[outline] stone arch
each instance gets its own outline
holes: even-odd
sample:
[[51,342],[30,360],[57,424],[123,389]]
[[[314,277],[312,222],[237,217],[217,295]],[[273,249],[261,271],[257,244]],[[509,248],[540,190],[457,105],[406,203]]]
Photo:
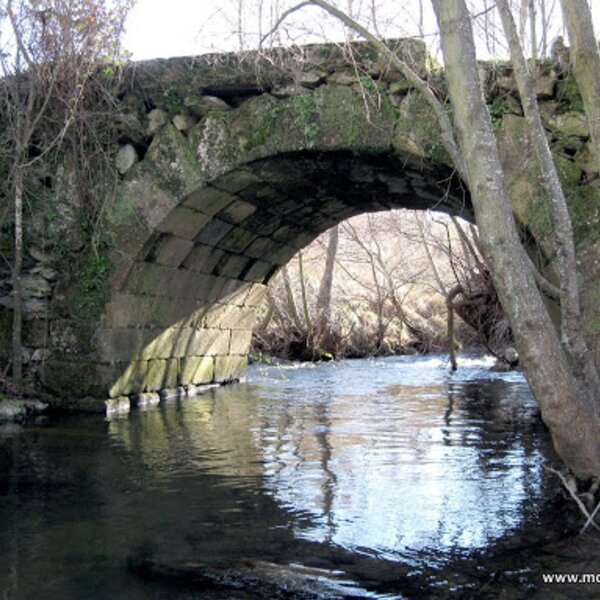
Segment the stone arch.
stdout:
[[[65,399],[87,396],[101,399],[237,378],[243,372],[253,310],[265,282],[293,253],[329,226],[358,213],[395,207],[434,208],[471,218],[468,194],[455,176],[441,142],[436,120],[424,99],[400,73],[367,44],[356,42],[345,48],[330,44],[252,53],[176,58],[132,65],[123,72],[123,87],[115,100],[120,181],[118,199],[109,210],[112,221],[107,237],[113,241],[109,257],[103,254],[101,278],[109,261],[112,266],[101,291],[96,278],[90,288],[73,280],[84,272],[92,254],[79,244],[81,231],[74,231],[68,254],[77,271],[43,280],[43,301],[37,298],[30,312],[44,324],[33,328],[29,348],[45,388]],[[580,267],[585,327],[599,357],[598,216],[600,212],[599,164],[590,151],[587,129],[574,83],[550,65],[542,65],[536,86],[545,125],[572,210]],[[511,69],[509,65],[481,65],[482,89],[489,103],[516,218],[537,250],[536,259],[549,280],[555,281],[553,231],[539,171],[534,160]],[[443,96],[444,73],[427,71],[426,46],[419,40],[393,40],[389,45]],[[73,217],[58,230],[59,235],[77,227],[77,198],[71,198],[68,160],[57,169],[53,202]],[[35,271],[44,261],[34,257]]]
[[416,122],[417,96],[405,95],[405,112],[396,110],[387,98],[366,119],[364,101],[360,91],[347,86],[326,85],[300,96],[276,101],[270,94],[255,97],[234,110],[210,114],[186,135],[168,123],[156,134],[143,159],[131,169],[121,185],[120,202],[125,218],[115,223],[113,254],[108,296],[97,322],[83,324],[72,319],[58,319],[52,324],[51,353],[44,372],[44,384],[56,394],[113,398],[241,378],[244,374],[255,309],[270,277],[296,253],[329,227],[357,214],[394,208],[435,209],[471,218],[469,195],[448,166],[431,158],[429,149],[437,134],[430,121]]

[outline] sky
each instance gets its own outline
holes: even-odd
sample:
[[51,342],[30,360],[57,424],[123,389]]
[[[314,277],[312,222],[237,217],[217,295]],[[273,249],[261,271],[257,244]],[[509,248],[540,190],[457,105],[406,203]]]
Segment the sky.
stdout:
[[[240,38],[236,32],[238,0],[137,0],[128,20],[124,46],[132,53],[133,60],[143,60],[151,58],[202,54],[206,52],[236,50],[240,48]],[[297,12],[286,27],[287,41],[322,41],[333,36],[342,40],[344,33],[315,6]],[[414,8],[417,3],[413,0],[396,0],[392,2],[381,0],[378,3],[382,21],[392,24],[384,28],[383,35],[398,37],[417,33],[419,18]],[[258,20],[256,7],[261,0],[244,0],[244,18],[247,25],[243,28],[250,32],[250,37],[242,40],[246,47],[252,47],[258,37]],[[430,12],[430,1],[424,3],[426,13],[423,18],[425,39],[435,44],[435,24]],[[502,48],[488,44],[479,45],[482,58],[495,54],[502,55]],[[596,30],[600,38],[600,0],[591,0]],[[550,8],[558,14],[558,0],[546,0]],[[307,29],[312,31],[309,37],[306,33]]]

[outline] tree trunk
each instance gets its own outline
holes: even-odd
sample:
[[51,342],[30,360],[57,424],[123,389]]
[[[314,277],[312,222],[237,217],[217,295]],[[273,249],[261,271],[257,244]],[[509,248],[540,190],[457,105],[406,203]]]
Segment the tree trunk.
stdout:
[[22,356],[22,299],[21,278],[23,254],[23,172],[21,167],[17,166],[14,173],[14,259],[12,277],[13,303],[12,344],[12,368],[13,380],[18,384],[22,378],[22,367],[23,363]]
[[446,296],[447,320],[447,334],[449,350],[449,354],[451,363],[451,371],[457,371],[456,351],[454,335],[454,307],[453,303],[456,296],[464,292],[461,285],[455,285]]
[[524,369],[542,413],[542,417],[550,429],[556,450],[578,477],[587,478],[600,473],[600,418],[590,398],[580,394],[555,330],[538,290],[524,250],[521,245],[513,214],[488,110],[485,104],[479,80],[470,16],[464,0],[432,0],[440,28],[449,92],[462,155],[468,170],[468,181],[482,245],[499,297],[511,323]]
[[578,87],[583,99],[593,145],[596,155],[600,161],[600,56],[594,33],[592,16],[587,0],[561,0],[562,7],[569,35],[571,47],[571,58],[573,70]]
[[283,268],[283,276],[284,286],[289,313],[293,323],[298,332],[302,332],[304,328],[298,312],[296,303],[294,298],[289,271],[286,264]]
[[337,225],[330,230],[324,272],[320,284],[316,305],[317,317],[316,338],[318,344],[326,346],[330,343],[331,333],[331,308],[333,277],[335,263],[339,239],[339,228]]
[[542,178],[551,202],[555,241],[560,282],[561,327],[563,343],[571,360],[572,367],[578,376],[587,381],[586,385],[596,389],[599,385],[598,375],[592,355],[586,345],[581,328],[581,318],[574,239],[571,220],[566,200],[550,150],[540,115],[535,88],[519,41],[516,27],[507,0],[497,0],[497,6],[509,44],[514,73],[522,103],[528,128],[528,133],[541,168]]

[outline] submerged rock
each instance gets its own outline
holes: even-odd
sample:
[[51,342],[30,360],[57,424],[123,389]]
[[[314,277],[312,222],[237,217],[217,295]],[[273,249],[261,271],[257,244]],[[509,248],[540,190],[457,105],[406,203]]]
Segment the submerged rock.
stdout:
[[45,410],[48,406],[48,404],[35,400],[2,399],[4,400],[0,400],[0,421],[19,421],[31,416],[39,413]]
[[345,598],[364,597],[353,594],[353,590],[347,586],[348,582],[340,578],[342,572],[315,568],[297,564],[284,565],[260,560],[242,560],[228,564],[214,564],[189,561],[177,563],[161,563],[148,558],[129,560],[128,568],[143,578],[165,580],[203,590],[216,589],[226,589],[250,592],[259,598],[282,599],[323,599],[332,600]]

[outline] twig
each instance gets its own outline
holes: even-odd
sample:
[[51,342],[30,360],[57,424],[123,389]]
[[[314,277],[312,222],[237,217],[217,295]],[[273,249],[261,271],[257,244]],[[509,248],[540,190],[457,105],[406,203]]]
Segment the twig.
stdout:
[[591,524],[596,530],[600,531],[600,528],[593,519],[600,506],[600,502],[599,504],[591,515],[581,500],[569,485],[564,475],[560,472],[551,467],[544,466],[544,469],[558,476],[565,488],[576,503],[580,510],[587,519],[586,523],[580,533],[582,533]]
[[581,535],[585,532],[589,525],[595,525],[595,523],[594,519],[596,515],[600,509],[600,502],[599,502],[592,513],[591,514],[588,518],[585,524],[582,528],[580,532]]

